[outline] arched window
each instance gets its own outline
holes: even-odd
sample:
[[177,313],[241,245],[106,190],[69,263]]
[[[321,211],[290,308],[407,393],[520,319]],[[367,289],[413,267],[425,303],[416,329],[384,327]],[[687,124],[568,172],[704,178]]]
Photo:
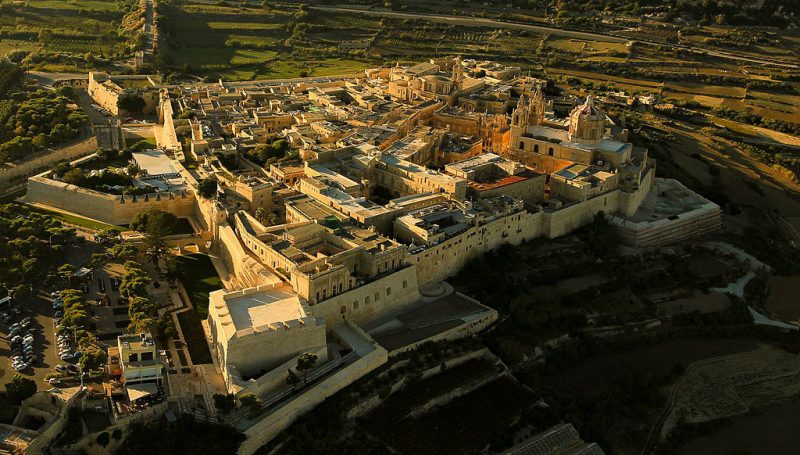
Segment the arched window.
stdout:
[[408,282],[407,284],[407,280],[403,280],[402,285],[403,289],[407,288]]
[[345,305],[342,305],[340,309],[341,314],[344,315],[346,313],[347,309]]
[[520,149],[523,150],[524,150],[524,141],[520,141],[519,146]]
[[357,301],[353,301],[353,302],[352,306],[355,311],[356,308],[357,310],[359,306],[359,302]]
[[370,298],[371,297],[367,296],[365,298],[365,305],[368,305],[370,302]]
[[376,302],[379,301],[380,297],[380,293],[379,292],[375,292],[374,297],[374,299]]
[[554,155],[554,151],[553,147],[550,147],[548,151],[549,156],[553,156]]
[[386,291],[386,295],[388,296],[391,295],[391,287],[387,287]]

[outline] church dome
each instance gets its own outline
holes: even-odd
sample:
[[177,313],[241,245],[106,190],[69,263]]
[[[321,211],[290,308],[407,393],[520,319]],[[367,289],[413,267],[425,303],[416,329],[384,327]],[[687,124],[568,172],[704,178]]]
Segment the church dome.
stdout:
[[570,115],[570,123],[569,130],[570,140],[574,142],[585,143],[597,143],[602,139],[605,129],[605,114],[593,104],[593,99],[590,94],[584,103],[574,109]]

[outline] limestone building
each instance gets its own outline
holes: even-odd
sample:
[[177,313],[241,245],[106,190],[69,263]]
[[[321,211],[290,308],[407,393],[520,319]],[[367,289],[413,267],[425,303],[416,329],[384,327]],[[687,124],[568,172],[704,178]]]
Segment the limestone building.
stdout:
[[307,303],[288,286],[264,286],[230,292],[223,290],[214,291],[210,295],[208,323],[211,334],[211,344],[223,371],[224,377],[235,375],[243,378],[252,377],[283,363],[299,353],[317,349],[326,345],[324,320],[312,316]]

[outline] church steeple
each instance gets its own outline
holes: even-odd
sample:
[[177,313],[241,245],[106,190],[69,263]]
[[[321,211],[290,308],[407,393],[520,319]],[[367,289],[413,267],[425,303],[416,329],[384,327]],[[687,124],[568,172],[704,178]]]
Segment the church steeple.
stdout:
[[512,113],[512,126],[517,126],[523,128],[527,126],[528,122],[528,116],[526,103],[524,94],[525,93],[521,94],[516,107]]
[[459,91],[463,89],[463,83],[464,79],[463,68],[460,56],[457,56],[454,63],[453,70],[453,77],[454,87]]
[[529,122],[532,124],[539,125],[543,124],[546,104],[543,92],[540,85],[537,84],[534,89],[532,98],[530,102]]

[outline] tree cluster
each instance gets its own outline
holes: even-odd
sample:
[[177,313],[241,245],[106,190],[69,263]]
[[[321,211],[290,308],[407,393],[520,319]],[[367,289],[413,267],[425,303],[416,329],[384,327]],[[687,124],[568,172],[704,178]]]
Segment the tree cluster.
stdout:
[[157,325],[157,308],[155,304],[150,301],[147,286],[151,280],[148,273],[143,269],[139,263],[132,261],[128,261],[124,263],[124,271],[119,291],[121,295],[127,298],[129,307],[128,311],[130,322],[128,329],[131,333],[149,333]]
[[32,84],[25,84],[18,90],[11,92],[0,100],[0,162],[22,160],[34,152],[44,147],[57,145],[76,138],[88,122],[88,116],[71,106],[71,100],[57,92],[40,89]]
[[289,150],[289,143],[283,139],[279,139],[267,144],[260,144],[244,153],[245,157],[249,160],[262,166],[294,158],[294,156],[287,153]]
[[59,222],[46,215],[35,212],[26,206],[15,204],[8,204],[0,206],[0,281],[10,288],[18,285],[45,282],[54,283],[57,279],[56,270],[64,261],[64,246],[74,239],[74,229],[65,227]]

